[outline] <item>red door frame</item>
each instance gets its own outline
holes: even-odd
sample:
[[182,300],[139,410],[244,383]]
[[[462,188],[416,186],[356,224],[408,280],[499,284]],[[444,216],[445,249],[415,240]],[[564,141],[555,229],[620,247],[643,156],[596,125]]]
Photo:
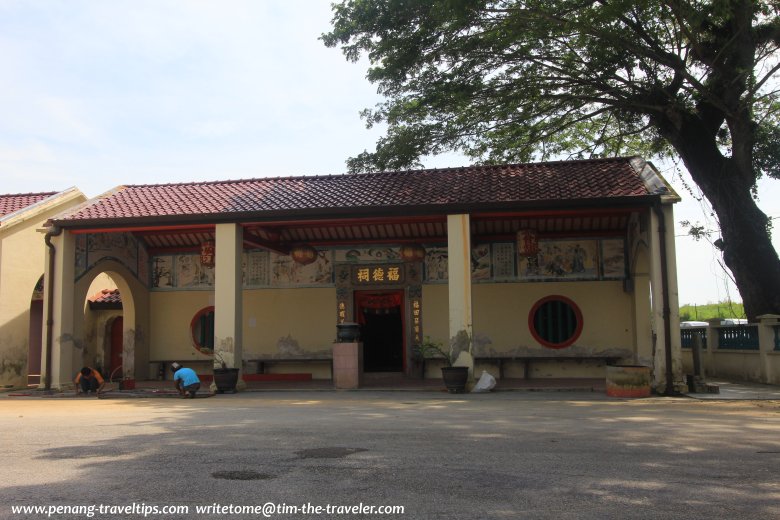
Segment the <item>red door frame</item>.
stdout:
[[406,374],[407,366],[407,342],[405,296],[405,290],[401,289],[399,290],[355,290],[353,295],[354,301],[354,320],[361,325],[366,324],[361,309],[368,304],[371,297],[381,297],[375,299],[374,305],[381,305],[382,301],[376,301],[382,298],[393,299],[397,300],[400,307],[402,330],[401,339],[402,337],[402,372]]

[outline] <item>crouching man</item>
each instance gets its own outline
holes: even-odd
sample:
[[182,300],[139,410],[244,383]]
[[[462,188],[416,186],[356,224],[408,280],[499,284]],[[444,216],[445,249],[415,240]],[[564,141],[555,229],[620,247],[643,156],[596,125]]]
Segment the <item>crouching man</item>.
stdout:
[[171,369],[174,375],[175,386],[182,398],[195,398],[197,391],[200,387],[200,381],[194,370],[184,367],[179,364],[174,362],[171,366]]
[[77,395],[82,394],[87,395],[91,392],[95,392],[96,396],[99,397],[105,385],[105,382],[99,371],[89,367],[83,367],[76,376],[74,383]]

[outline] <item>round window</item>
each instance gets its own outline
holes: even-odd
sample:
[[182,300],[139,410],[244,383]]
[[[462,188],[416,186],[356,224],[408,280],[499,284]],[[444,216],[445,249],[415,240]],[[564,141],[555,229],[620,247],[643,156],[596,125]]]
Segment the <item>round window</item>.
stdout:
[[568,347],[574,343],[581,334],[583,324],[581,311],[573,301],[565,297],[556,295],[546,297],[536,302],[529,314],[528,322],[530,330],[535,339],[545,347],[556,349]]
[[194,347],[203,354],[209,355],[213,354],[214,344],[214,307],[210,306],[200,310],[195,316],[191,323],[191,334]]

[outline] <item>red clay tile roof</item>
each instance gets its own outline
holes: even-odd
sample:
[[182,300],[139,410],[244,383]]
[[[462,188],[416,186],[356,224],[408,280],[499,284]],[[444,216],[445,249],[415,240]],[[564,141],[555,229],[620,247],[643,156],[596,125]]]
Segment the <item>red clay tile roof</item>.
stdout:
[[0,195],[0,218],[32,205],[56,194],[58,192],[46,192],[44,193],[10,194],[4,195]]
[[122,301],[120,293],[118,289],[103,289],[88,299],[89,303],[110,304],[121,304]]
[[639,175],[647,176],[648,164],[638,158],[623,158],[486,166],[344,175],[287,177],[175,184],[121,186],[112,192],[56,219],[57,223],[76,225],[87,221],[148,219],[158,222],[190,217],[249,215],[253,213],[288,214],[312,214],[318,211],[351,211],[370,208],[401,210],[412,207],[472,207],[514,204],[633,198],[651,195],[651,190]]

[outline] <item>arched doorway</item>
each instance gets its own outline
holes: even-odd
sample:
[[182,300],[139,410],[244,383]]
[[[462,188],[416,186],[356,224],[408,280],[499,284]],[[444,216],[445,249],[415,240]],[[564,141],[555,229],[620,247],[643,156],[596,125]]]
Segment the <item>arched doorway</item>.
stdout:
[[85,299],[83,321],[76,327],[85,343],[80,364],[98,369],[106,380],[120,381],[129,377],[127,372],[133,370],[133,354],[128,355],[128,350],[132,348],[132,342],[128,346],[128,338],[132,339],[127,329],[132,327],[134,321],[131,309],[133,308],[131,291],[124,275],[117,270],[104,268],[83,281],[83,294]]
[[36,285],[33,291],[30,305],[27,365],[27,382],[28,386],[39,385],[41,381],[42,338],[43,332],[43,304],[44,278],[42,275]]

